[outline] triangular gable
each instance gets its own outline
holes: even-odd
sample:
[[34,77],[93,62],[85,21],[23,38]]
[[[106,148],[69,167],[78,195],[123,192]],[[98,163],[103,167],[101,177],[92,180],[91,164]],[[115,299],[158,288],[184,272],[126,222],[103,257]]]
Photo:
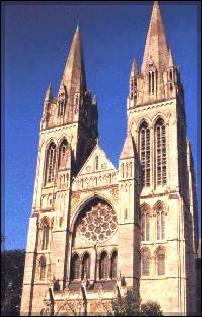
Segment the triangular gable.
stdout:
[[[91,173],[98,172],[106,171],[110,170],[114,170],[116,173],[117,171],[116,169],[105,153],[97,143],[90,155],[87,159],[85,163],[78,174],[77,177]],[[96,157],[98,158],[98,162],[96,164]]]

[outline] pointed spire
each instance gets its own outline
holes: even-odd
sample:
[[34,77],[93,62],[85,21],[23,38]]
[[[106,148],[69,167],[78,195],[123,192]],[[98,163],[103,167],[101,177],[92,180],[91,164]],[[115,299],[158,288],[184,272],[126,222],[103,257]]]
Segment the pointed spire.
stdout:
[[85,90],[86,88],[86,84],[84,67],[82,50],[81,45],[80,35],[79,24],[77,24],[76,30],[73,39],[68,57],[66,63],[62,79],[63,84],[67,87],[68,96],[71,93],[72,87],[76,93],[76,91],[80,91],[81,87]]
[[51,81],[47,89],[45,96],[45,100],[50,100],[52,97],[52,88]]
[[131,77],[137,75],[138,73],[138,69],[137,64],[135,58],[134,58],[132,63],[131,72]]
[[133,139],[131,133],[128,133],[128,134],[125,141],[121,154],[120,159],[128,158],[130,157],[134,157],[134,148]]
[[151,18],[148,32],[146,42],[143,60],[141,69],[143,73],[144,72],[146,68],[148,61],[152,59],[155,65],[159,70],[163,71],[165,68],[167,64],[168,50],[168,48],[165,35],[163,23],[161,15],[158,1],[154,1],[154,3]]

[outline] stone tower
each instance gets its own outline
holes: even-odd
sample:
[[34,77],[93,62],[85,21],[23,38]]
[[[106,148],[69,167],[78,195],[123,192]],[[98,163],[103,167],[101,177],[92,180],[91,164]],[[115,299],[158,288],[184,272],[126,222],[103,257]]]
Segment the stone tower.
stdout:
[[[77,27],[73,39],[62,77],[59,90],[57,97],[53,97],[51,91],[51,85],[49,85],[45,95],[43,116],[40,125],[39,144],[33,200],[32,211],[29,224],[29,229],[28,233],[22,301],[22,312],[38,312],[43,305],[44,293],[50,282],[50,275],[53,270],[63,287],[66,276],[66,254],[68,250],[67,246],[69,237],[68,232],[69,215],[68,211],[71,197],[71,187],[73,178],[74,178],[97,142],[97,112],[96,97],[87,89],[80,37],[79,27]],[[45,263],[47,270],[45,281],[37,281],[38,277],[37,267],[41,260],[45,259]],[[52,233],[43,233],[46,226]]]
[[167,43],[158,2],[155,0],[147,36],[141,69],[140,72],[134,59],[129,82],[129,94],[127,102],[128,131],[133,137],[138,150],[142,171],[142,186],[140,206],[141,228],[142,235],[141,240],[141,270],[140,293],[144,301],[153,298],[157,300],[167,312],[182,312],[195,311],[194,277],[195,273],[194,260],[196,255],[198,242],[197,216],[193,175],[193,169],[191,161],[191,149],[186,137],[186,124],[183,88],[180,79],[179,67],[175,64],[171,51]]
[[191,146],[186,137],[186,124],[183,88],[180,79],[179,69],[176,65],[166,39],[158,2],[154,2],[141,70],[133,60],[129,83],[129,93],[127,101],[127,135],[120,156],[118,169],[113,165],[99,145],[97,126],[97,110],[96,99],[87,88],[86,83],[79,28],[76,29],[60,85],[58,96],[53,98],[50,84],[45,95],[44,108],[40,126],[39,144],[32,210],[29,223],[21,308],[21,315],[51,314],[102,313],[111,309],[110,301],[119,294],[124,295],[131,288],[140,293],[142,301],[155,300],[161,305],[163,312],[185,314],[195,311],[195,261],[198,239],[195,184]]

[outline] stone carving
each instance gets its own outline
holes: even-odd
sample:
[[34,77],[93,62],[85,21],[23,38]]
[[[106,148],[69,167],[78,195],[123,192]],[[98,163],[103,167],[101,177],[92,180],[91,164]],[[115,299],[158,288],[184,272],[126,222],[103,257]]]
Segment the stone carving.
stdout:
[[72,194],[72,198],[71,203],[73,209],[78,205],[80,198],[80,193],[76,192]]
[[118,200],[119,196],[118,195],[118,188],[112,188],[110,192],[111,192],[112,195],[114,200]]

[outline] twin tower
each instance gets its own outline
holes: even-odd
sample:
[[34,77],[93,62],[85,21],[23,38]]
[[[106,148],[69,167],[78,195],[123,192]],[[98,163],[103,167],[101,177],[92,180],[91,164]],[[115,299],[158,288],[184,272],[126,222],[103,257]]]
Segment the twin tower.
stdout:
[[89,314],[105,313],[111,309],[111,301],[118,293],[124,295],[128,289],[132,288],[140,294],[142,301],[155,300],[161,305],[163,312],[184,314],[196,312],[196,282],[195,259],[198,246],[197,211],[193,162],[190,144],[186,136],[186,124],[183,88],[180,79],[179,69],[175,64],[166,39],[158,2],[154,1],[141,70],[137,66],[133,60],[129,83],[129,92],[127,100],[127,135],[120,158],[117,170],[99,146],[97,123],[98,118],[96,97],[87,89],[79,28],[76,29],[62,78],[57,98],[52,96],[51,85],[46,92],[43,115],[41,120],[38,153],[32,210],[29,222],[21,308],[21,315],[74,314]]

